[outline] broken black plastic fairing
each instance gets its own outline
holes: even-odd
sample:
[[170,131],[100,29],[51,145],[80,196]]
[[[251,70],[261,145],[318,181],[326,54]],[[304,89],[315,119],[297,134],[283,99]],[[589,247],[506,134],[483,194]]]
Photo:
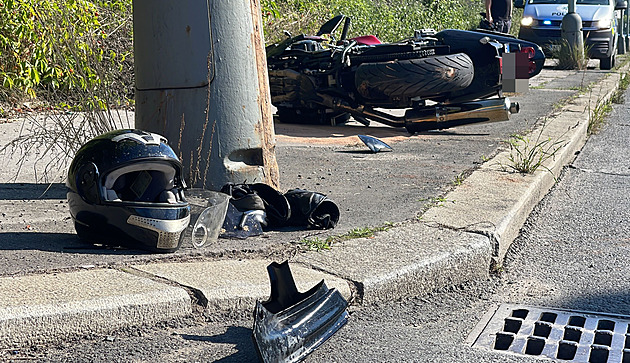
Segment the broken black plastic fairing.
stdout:
[[269,300],[265,302],[257,301],[254,313],[253,339],[260,359],[264,363],[275,362],[298,362],[309,354],[341,328],[347,321],[348,317],[346,301],[336,289],[328,289],[323,280],[307,292],[302,293],[298,291],[287,261],[280,264],[273,262],[267,268],[271,283],[271,295]]

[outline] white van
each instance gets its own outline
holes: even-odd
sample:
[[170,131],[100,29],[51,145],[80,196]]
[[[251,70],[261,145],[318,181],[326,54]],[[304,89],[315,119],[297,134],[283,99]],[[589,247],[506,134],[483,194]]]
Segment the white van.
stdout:
[[[584,38],[584,45],[589,58],[600,59],[600,69],[611,69],[614,65],[617,52],[617,26],[620,15],[620,9],[624,9],[628,6],[626,0],[577,0],[576,11],[582,19],[582,27]],[[524,8],[519,34],[518,38],[539,44],[547,55],[551,55],[551,50],[558,45],[561,40],[561,21],[568,11],[568,5],[567,0],[515,0],[514,6],[518,8]]]

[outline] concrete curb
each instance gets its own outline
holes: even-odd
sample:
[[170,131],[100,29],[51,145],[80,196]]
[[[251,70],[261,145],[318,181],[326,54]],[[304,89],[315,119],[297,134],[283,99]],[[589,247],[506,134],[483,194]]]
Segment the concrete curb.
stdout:
[[487,278],[490,252],[490,242],[485,236],[447,229],[430,227],[421,223],[413,223],[379,233],[372,239],[355,239],[334,246],[330,252],[313,252],[298,256],[295,261],[315,269],[339,276],[353,284],[358,303],[371,304],[403,297],[422,295],[442,286],[461,283],[466,280]]
[[527,146],[520,144],[519,149],[523,152],[534,150],[540,141],[549,140],[551,145],[557,141],[559,145],[547,151],[550,157],[545,160],[542,167],[532,174],[509,173],[503,170],[513,162],[509,159],[517,153],[509,150],[501,152],[468,177],[460,186],[446,196],[447,203],[441,208],[432,208],[423,215],[423,220],[430,225],[436,225],[457,230],[463,230],[488,236],[492,244],[492,263],[494,267],[500,266],[509,247],[517,236],[520,229],[533,209],[554,185],[564,166],[569,164],[586,142],[590,116],[597,102],[603,103],[608,102],[618,88],[620,72],[625,72],[630,68],[627,63],[618,73],[608,73],[604,79],[588,93],[577,96],[555,114],[548,117],[544,125],[533,130],[525,139],[530,141]]
[[[191,289],[197,293],[203,306],[210,312],[222,313],[239,312],[252,313],[257,300],[263,301],[268,299],[270,295],[270,284],[266,267],[273,261],[269,260],[224,260],[220,261],[212,261],[177,263],[157,263],[134,266],[137,270],[171,281]],[[351,299],[351,292],[347,283],[343,280],[327,274],[292,264],[291,269],[296,285],[300,291],[305,291],[311,288],[324,279],[328,288],[336,288],[347,299]]]
[[533,209],[553,186],[563,167],[571,162],[587,140],[587,132],[591,111],[597,102],[607,102],[617,90],[620,72],[630,70],[630,63],[617,73],[609,73],[591,92],[577,96],[524,138],[536,145],[536,140],[560,141],[558,148],[539,170],[532,174],[509,173],[502,169],[509,164],[510,151],[503,151],[474,172],[458,187],[447,195],[444,203],[430,209],[420,218],[422,223],[407,224],[378,234],[372,239],[358,239],[345,242],[329,251],[301,255],[294,261],[345,279],[354,286],[359,302],[365,304],[424,294],[438,288],[471,280],[487,278],[490,270],[501,264],[510,245],[518,235],[519,230]]
[[52,341],[90,334],[104,333],[125,327],[152,324],[182,316],[189,315],[192,311],[191,299],[184,289],[155,282],[149,279],[110,269],[99,269],[64,273],[0,278],[0,347],[8,347]]

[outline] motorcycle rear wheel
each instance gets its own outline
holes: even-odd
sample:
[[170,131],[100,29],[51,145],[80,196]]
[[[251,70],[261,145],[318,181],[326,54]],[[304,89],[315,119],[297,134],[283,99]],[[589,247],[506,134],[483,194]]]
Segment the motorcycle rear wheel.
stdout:
[[409,99],[418,97],[428,99],[433,96],[442,95],[463,89],[470,85],[474,76],[474,70],[473,63],[469,56],[463,53],[404,60],[396,60],[388,62],[364,63],[357,68],[355,75],[355,87],[362,97],[372,100],[381,100],[385,99],[394,100]]

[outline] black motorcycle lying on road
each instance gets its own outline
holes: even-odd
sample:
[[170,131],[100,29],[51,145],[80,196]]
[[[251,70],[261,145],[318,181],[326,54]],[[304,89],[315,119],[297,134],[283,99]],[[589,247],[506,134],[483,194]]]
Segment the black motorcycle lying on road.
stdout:
[[[277,109],[277,117],[281,123],[341,124],[351,117],[367,126],[372,121],[395,127],[405,127],[410,133],[474,123],[509,120],[509,114],[518,112],[519,106],[502,95],[502,55],[508,52],[526,53],[529,79],[541,71],[545,57],[540,47],[533,43],[517,39],[507,34],[488,31],[445,30],[438,32],[427,30],[416,31],[413,38],[393,43],[381,43],[374,35],[347,38],[351,18],[339,15],[325,23],[315,36],[298,35],[266,48],[272,102]],[[332,34],[344,23],[340,38],[336,40]],[[390,113],[392,109],[405,110],[403,117]]]

